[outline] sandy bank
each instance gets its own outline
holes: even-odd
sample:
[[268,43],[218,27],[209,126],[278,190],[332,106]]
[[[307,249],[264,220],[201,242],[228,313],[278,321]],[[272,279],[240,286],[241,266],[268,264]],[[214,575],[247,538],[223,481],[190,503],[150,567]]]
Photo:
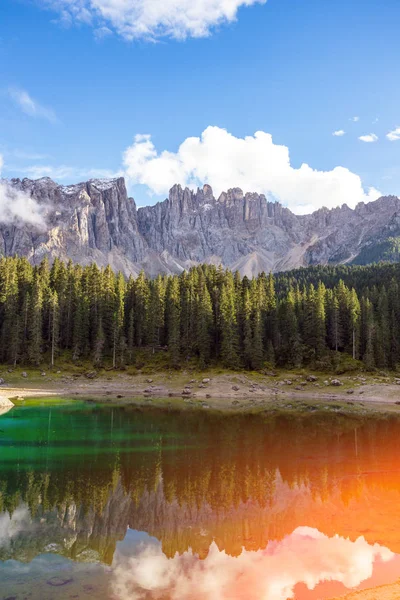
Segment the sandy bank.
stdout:
[[5,409],[12,408],[14,405],[9,399],[6,394],[6,396],[4,396],[0,395],[0,409]]

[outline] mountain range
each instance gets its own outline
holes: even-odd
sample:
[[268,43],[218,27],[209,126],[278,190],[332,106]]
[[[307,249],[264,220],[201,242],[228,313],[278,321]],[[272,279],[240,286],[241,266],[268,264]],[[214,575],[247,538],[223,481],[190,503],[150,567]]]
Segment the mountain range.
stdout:
[[268,201],[263,194],[245,193],[239,188],[230,189],[216,198],[209,184],[194,191],[174,185],[167,199],[152,206],[137,208],[134,200],[128,196],[123,177],[106,180],[92,180],[69,186],[59,185],[49,178],[31,179],[11,179],[7,184],[29,196],[45,209],[46,228],[18,221],[0,224],[0,253],[5,256],[16,255],[25,256],[34,263],[40,262],[43,257],[69,259],[84,264],[94,261],[100,265],[110,264],[116,270],[135,275],[142,269],[151,276],[161,273],[178,273],[200,263],[221,264],[250,277],[262,271],[282,271],[309,265],[354,263],[363,264],[380,260],[398,260],[398,237],[400,233],[400,198],[388,195],[368,204],[360,203],[352,210],[346,205],[332,209],[322,208],[308,215],[296,215],[279,203]]

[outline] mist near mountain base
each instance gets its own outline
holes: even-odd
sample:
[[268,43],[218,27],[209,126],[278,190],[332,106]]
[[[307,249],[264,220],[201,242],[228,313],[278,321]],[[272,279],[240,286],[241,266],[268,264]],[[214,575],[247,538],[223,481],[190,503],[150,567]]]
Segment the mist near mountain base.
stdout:
[[[48,206],[39,204],[37,201],[26,193],[14,187],[11,187],[7,181],[0,179],[0,221],[4,224],[8,225],[22,222],[26,224],[31,225],[38,229],[42,230],[46,229],[46,223],[45,214],[48,210]],[[0,154],[0,176],[4,162]]]

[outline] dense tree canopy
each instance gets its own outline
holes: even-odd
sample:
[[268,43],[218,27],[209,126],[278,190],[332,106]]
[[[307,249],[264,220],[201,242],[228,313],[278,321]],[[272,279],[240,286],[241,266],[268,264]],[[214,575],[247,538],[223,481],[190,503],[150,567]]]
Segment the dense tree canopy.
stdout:
[[114,273],[110,267],[100,268],[95,264],[84,267],[55,260],[51,267],[45,259],[39,266],[32,266],[26,259],[17,257],[0,259],[0,360],[11,364],[24,363],[39,364],[46,360],[52,366],[60,353],[68,353],[74,361],[91,359],[95,365],[112,364],[115,368],[134,363],[140,348],[167,349],[170,365],[177,368],[186,360],[196,360],[203,367],[211,363],[220,363],[229,368],[261,369],[266,365],[293,367],[307,365],[323,368],[333,365],[342,352],[363,361],[368,368],[397,368],[400,364],[400,265],[375,265],[368,267],[314,267],[275,275],[263,273],[251,280],[213,265],[201,265],[179,275],[148,278],[142,273],[135,279]]

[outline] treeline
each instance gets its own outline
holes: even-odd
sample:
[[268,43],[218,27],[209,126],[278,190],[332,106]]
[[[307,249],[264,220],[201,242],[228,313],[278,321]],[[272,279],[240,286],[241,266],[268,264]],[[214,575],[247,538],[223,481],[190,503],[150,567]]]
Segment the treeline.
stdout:
[[112,364],[115,368],[136,363],[140,349],[167,350],[168,364],[175,368],[192,359],[202,367],[214,362],[232,368],[261,369],[266,366],[298,367],[308,365],[323,369],[331,367],[343,353],[364,362],[367,369],[380,368],[397,369],[400,364],[400,265],[386,265],[366,267],[318,267],[274,276],[262,274],[252,280],[212,265],[201,265],[179,275],[147,278],[142,271],[137,278],[125,279],[121,273],[114,273],[110,267],[100,268],[95,264],[84,267],[55,260],[51,268],[46,259],[38,266],[32,266],[25,258],[0,259],[0,361],[12,364],[27,363],[38,365],[46,360],[53,366],[59,353],[68,353],[73,361],[92,360],[95,365]]

